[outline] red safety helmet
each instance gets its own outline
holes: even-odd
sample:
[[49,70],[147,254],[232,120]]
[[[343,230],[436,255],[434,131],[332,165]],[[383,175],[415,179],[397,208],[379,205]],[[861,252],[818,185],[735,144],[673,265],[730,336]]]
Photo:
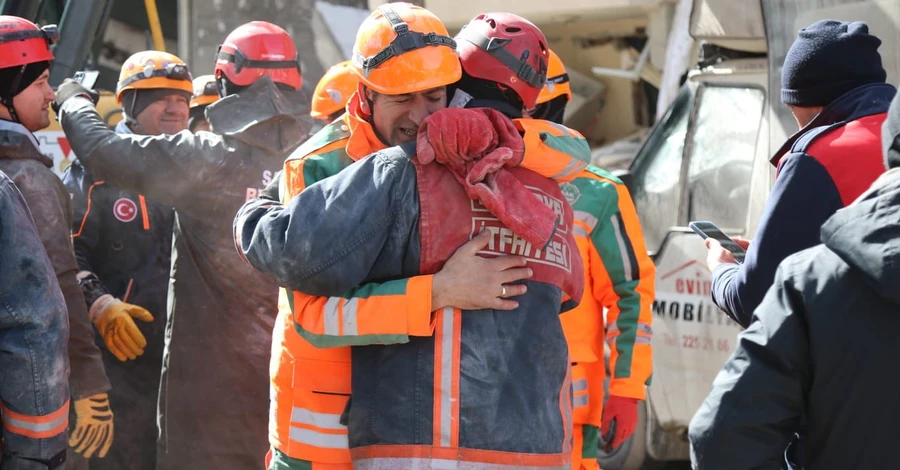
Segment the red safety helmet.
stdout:
[[56,25],[50,25],[40,28],[30,21],[19,17],[3,15],[0,19],[0,68],[5,68],[46,61],[52,61],[54,57],[49,47],[56,43],[59,37]]
[[227,36],[223,44],[219,46],[216,57],[215,74],[217,81],[224,76],[229,82],[241,87],[250,85],[263,76],[269,76],[273,81],[298,89],[302,87],[302,79],[298,52],[291,36],[281,27],[265,21],[253,21],[238,27]]
[[457,48],[464,71],[473,77],[494,82],[512,89],[520,96],[526,109],[533,108],[546,80],[549,57],[549,48],[544,34],[533,24],[520,16],[509,13],[488,13],[478,15],[465,26],[456,37]]

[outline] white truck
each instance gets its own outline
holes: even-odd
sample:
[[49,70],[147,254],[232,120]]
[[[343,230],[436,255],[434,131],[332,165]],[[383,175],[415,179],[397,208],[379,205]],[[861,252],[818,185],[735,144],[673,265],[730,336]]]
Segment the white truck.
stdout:
[[[821,19],[864,21],[884,41],[880,50],[890,83],[896,84],[900,74],[898,51],[900,35],[900,1],[770,0],[694,0],[690,26],[692,37],[708,43],[707,52],[721,45],[721,61],[691,70],[679,96],[654,128],[626,174],[622,175],[631,188],[649,249],[657,266],[656,297],[654,304],[654,374],[636,436],[614,453],[600,456],[601,469],[626,469],[653,468],[658,462],[688,459],[687,426],[709,391],[713,379],[734,349],[739,327],[712,304],[704,242],[686,226],[693,220],[712,220],[731,236],[753,237],[774,179],[775,168],[769,163],[770,157],[797,128],[788,108],[780,103],[780,70],[786,53],[799,29]],[[763,40],[765,54],[756,54]]]

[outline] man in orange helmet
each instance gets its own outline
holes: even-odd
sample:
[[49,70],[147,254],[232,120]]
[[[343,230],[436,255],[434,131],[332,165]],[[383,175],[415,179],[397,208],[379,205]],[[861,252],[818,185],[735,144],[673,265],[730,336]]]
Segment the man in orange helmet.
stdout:
[[205,111],[207,106],[217,101],[219,97],[215,77],[215,75],[204,75],[193,79],[193,93],[190,102],[190,116],[188,122],[188,128],[191,132],[206,131],[210,131],[210,125],[205,115]]
[[[272,413],[290,441],[274,442],[276,458],[270,468],[309,469],[309,462],[285,458],[283,449],[307,451],[293,436],[333,446],[348,442],[340,412],[349,407],[350,444],[355,468],[431,468],[447,459],[484,469],[512,463],[559,468],[569,460],[565,424],[569,412],[565,343],[556,317],[526,320],[537,299],[526,294],[521,303],[507,298],[548,289],[577,291],[577,276],[556,272],[550,284],[540,263],[524,268],[525,256],[485,259],[474,255],[482,249],[509,254],[515,244],[533,256],[533,251],[492,216],[490,210],[470,201],[450,173],[422,175],[400,157],[394,163],[397,148],[383,150],[301,191],[310,178],[347,166],[364,135],[372,142],[400,144],[408,152],[423,124],[438,116],[447,97],[442,85],[463,75],[445,30],[426,9],[394,3],[380,6],[359,28],[354,63],[363,85],[348,106],[348,114],[364,111],[369,130],[365,135],[351,127],[348,144],[331,146],[314,138],[306,145],[321,146],[322,152],[286,162],[284,181],[287,206],[263,200],[245,205],[235,222],[236,241],[256,267],[275,276],[278,282],[325,298],[290,290],[282,294],[284,330],[276,333],[272,370],[294,371],[295,382],[272,380],[283,411]],[[445,151],[492,134],[519,141],[520,159],[535,142],[578,144],[574,135],[520,134],[515,124],[503,118],[492,122],[480,111],[466,111],[474,124],[463,132],[465,117],[430,128],[445,136]],[[527,50],[512,50],[536,98],[546,70],[546,54],[534,33]],[[538,431],[515,444],[509,433],[485,434],[476,422],[496,428],[495,404],[506,397],[502,420],[518,415]],[[532,188],[546,187],[546,201],[558,201],[559,220],[566,221],[565,206],[557,186],[533,173],[515,169],[535,177]],[[502,369],[521,359],[533,369],[513,379],[492,367],[479,368],[479,361],[491,356]],[[539,309],[545,314],[559,309],[561,297],[538,295],[548,303]],[[561,232],[559,262],[575,262],[563,246],[570,232]],[[352,220],[356,224],[355,241],[346,240],[340,227]],[[323,249],[315,240],[333,230],[333,249]],[[510,395],[478,392],[476,382],[491,390],[505,389]],[[464,310],[464,345],[460,346],[459,309]],[[273,240],[280,224],[295,218],[289,229]],[[373,392],[373,380],[381,380],[391,391]],[[376,455],[390,443],[396,444],[393,456]],[[332,386],[326,398],[314,395],[320,386]],[[349,368],[350,349],[335,346],[389,345],[354,349]],[[524,206],[539,200],[528,193],[520,198]],[[510,410],[527,401],[530,409],[518,413]],[[442,294],[449,279],[460,287]],[[479,223],[460,216],[477,211]],[[313,210],[324,211],[318,220],[307,219]],[[318,353],[322,364],[316,367],[309,354]],[[491,224],[481,235],[466,243],[485,224]],[[322,270],[319,254],[333,263]],[[406,361],[418,353],[421,360],[416,366]],[[516,282],[533,276],[537,282],[521,285]],[[421,28],[433,19],[436,32]],[[486,415],[475,418],[480,400]],[[524,346],[533,339],[547,348]],[[518,379],[529,383],[526,388],[511,384]],[[541,359],[527,357],[543,348]],[[528,400],[526,389],[540,389]],[[380,365],[357,361],[366,356]],[[503,80],[517,76],[507,69]],[[524,332],[530,328],[541,330],[539,335]],[[538,153],[553,150],[543,143]],[[497,244],[488,234],[501,234]],[[353,402],[346,402],[352,384]],[[371,271],[367,280],[355,276]],[[500,312],[523,307],[515,314]],[[309,344],[333,349],[314,350]],[[345,241],[356,247],[347,252]],[[380,283],[356,285],[363,280]],[[422,62],[433,66],[423,71]]]
[[[52,161],[40,152],[38,143],[32,133],[49,126],[49,105],[55,96],[48,82],[50,62],[54,59],[49,46],[57,39],[55,27],[39,28],[28,20],[11,16],[1,16],[0,21],[0,168],[16,185],[28,204],[46,251],[51,261],[66,303],[69,325],[68,353],[72,371],[69,381],[76,419],[70,442],[83,457],[105,456],[112,441],[112,416],[107,393],[110,388],[99,350],[95,344],[84,297],[76,279],[77,265],[71,242],[72,207],[69,195],[59,179],[50,169]],[[29,417],[29,408],[2,410],[6,430],[20,429],[33,437],[49,437],[58,434],[58,427],[68,412],[69,404],[48,402],[38,404],[41,413]],[[53,369],[43,369],[41,380],[63,381],[65,367],[58,362]]]
[[[91,470],[154,470],[156,465],[156,416],[164,342],[166,300],[168,291],[174,212],[171,207],[153,199],[97,180],[76,160],[63,175],[63,181],[71,193],[75,211],[73,239],[79,270],[78,277],[92,318],[107,346],[103,359],[113,388],[109,395],[115,410],[116,441],[106,459],[90,462]],[[143,51],[130,56],[122,66],[116,95],[125,117],[116,127],[116,133],[144,135],[175,134],[186,129],[191,88],[191,77],[184,62],[174,55],[159,51]]]
[[[652,306],[654,294],[655,266],[647,253],[639,220],[629,192],[622,181],[592,164],[571,181],[560,186],[575,215],[575,236],[585,269],[586,289],[579,307],[560,315],[568,343],[572,364],[574,399],[573,403],[574,443],[572,470],[598,470],[598,444],[601,430],[606,453],[612,452],[633,434],[637,426],[639,402],[645,399],[645,386],[650,380],[652,369]],[[566,105],[571,97],[566,70],[558,56],[551,52],[547,82],[530,114],[562,124]],[[609,395],[604,398],[605,366],[603,344],[611,346]]]
[[[308,99],[300,90],[302,83],[296,47],[287,31],[271,23],[256,21],[242,25],[229,34],[216,55],[215,74],[220,100],[208,106],[205,112],[214,133],[183,131],[174,135],[142,136],[118,134],[106,129],[91,102],[82,97],[88,92],[76,82],[66,81],[59,87],[60,122],[81,162],[94,176],[120,188],[140,193],[174,207],[177,214],[173,245],[171,283],[158,414],[160,429],[157,469],[196,469],[243,470],[260,466],[266,452],[267,390],[270,340],[276,313],[275,284],[242,262],[229,235],[235,211],[268,184],[287,156],[309,135]],[[165,76],[165,71],[145,70],[149,76]]]
[[[270,436],[274,457],[270,469],[293,469],[312,468],[330,470],[350,468],[346,426],[339,421],[350,391],[350,347],[321,349],[331,339],[360,345],[375,338],[392,336],[431,336],[431,312],[442,307],[512,309],[517,303],[497,297],[501,282],[515,281],[522,258],[514,257],[484,260],[473,255],[477,249],[463,249],[440,273],[397,280],[381,285],[363,285],[356,294],[333,297],[319,297],[283,290],[279,302],[279,316],[272,348],[272,419]],[[290,201],[308,186],[336,174],[363,157],[391,146],[414,140],[420,122],[448,104],[447,88],[461,77],[461,67],[452,41],[440,20],[426,9],[402,3],[394,3],[378,8],[360,27],[350,68],[360,83],[341,117],[327,125],[289,157],[280,186],[281,200]],[[580,161],[545,144],[537,131],[528,133],[529,149],[559,154],[557,162],[542,169],[549,174],[567,174],[566,167],[579,168]],[[560,147],[585,160],[590,152],[584,140],[573,139]],[[338,312],[346,319],[355,318],[356,329],[335,329]],[[405,24],[408,35],[400,36],[395,29],[398,22]],[[411,47],[393,49],[405,40]],[[278,199],[277,189],[272,187],[272,199]],[[421,68],[422,63],[430,64],[428,71]],[[509,287],[510,297],[518,287]]]
[[528,114],[535,119],[541,119],[561,124],[563,123],[566,106],[571,100],[572,96],[569,76],[562,61],[554,51],[550,49],[550,58],[548,66],[547,79],[538,97],[536,106],[532,109],[528,110]]
[[344,113],[346,105],[358,87],[359,79],[354,73],[350,61],[344,61],[330,68],[316,86],[312,100],[311,109],[311,116],[323,125],[327,125],[337,119]]

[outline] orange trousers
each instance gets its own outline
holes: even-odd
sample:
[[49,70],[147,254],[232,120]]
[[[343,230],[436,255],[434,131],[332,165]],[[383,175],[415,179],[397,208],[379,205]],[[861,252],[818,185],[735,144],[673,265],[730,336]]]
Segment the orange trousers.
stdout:
[[572,470],[599,470],[599,465],[597,461],[598,443],[598,430],[595,426],[576,424],[574,427],[573,440]]

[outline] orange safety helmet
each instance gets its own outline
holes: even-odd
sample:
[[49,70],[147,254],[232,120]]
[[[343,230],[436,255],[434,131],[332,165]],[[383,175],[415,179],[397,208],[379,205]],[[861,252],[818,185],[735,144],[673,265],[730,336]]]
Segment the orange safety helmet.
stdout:
[[358,30],[353,53],[352,65],[354,71],[364,85],[376,92],[384,94],[406,94],[449,85],[461,79],[462,69],[455,49],[456,44],[441,21],[432,13],[424,8],[401,2],[380,5],[362,24]]
[[219,47],[216,55],[215,76],[217,80],[224,78],[238,87],[249,86],[263,76],[268,76],[275,82],[297,89],[302,88],[302,79],[299,56],[292,38],[283,28],[265,21],[253,21],[238,27],[230,33]]
[[326,119],[332,114],[344,109],[351,95],[357,90],[359,79],[354,73],[349,60],[345,61],[331,67],[317,84],[313,95],[310,116],[317,119]]
[[216,83],[215,76],[210,74],[197,77],[192,81],[193,93],[190,102],[190,108],[193,109],[199,106],[203,106],[211,104],[219,99]]
[[557,97],[565,95],[567,97],[567,101],[571,101],[572,95],[569,80],[569,76],[563,63],[556,53],[552,49],[550,52],[546,82],[539,95],[536,104],[543,104]]
[[118,104],[122,104],[122,95],[126,90],[153,89],[170,89],[186,91],[189,95],[193,93],[192,79],[189,69],[183,60],[172,54],[160,51],[149,50],[136,53],[129,57],[122,66],[117,86],[116,96]]
[[458,43],[457,47],[462,65],[467,74],[473,77],[497,83],[510,88],[518,94],[526,109],[534,107],[538,96],[545,83],[549,58],[549,48],[544,34],[533,24],[520,16],[509,13],[488,13],[479,15],[466,24],[456,37]]

